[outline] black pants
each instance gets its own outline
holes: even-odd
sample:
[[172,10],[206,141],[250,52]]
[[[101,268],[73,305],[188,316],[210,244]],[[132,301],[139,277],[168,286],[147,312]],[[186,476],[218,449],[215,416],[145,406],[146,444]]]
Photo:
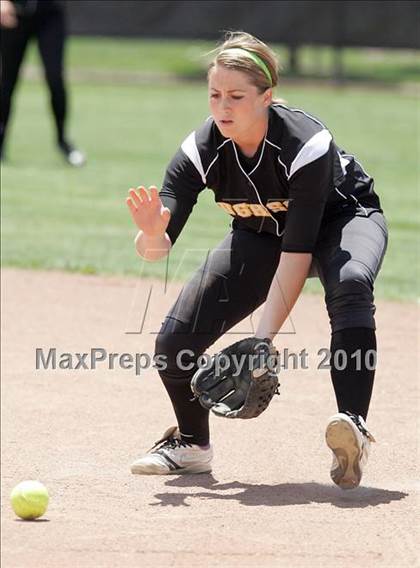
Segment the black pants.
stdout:
[[49,88],[58,144],[65,139],[66,101],[66,94],[63,76],[63,61],[65,34],[65,23],[63,11],[57,7],[50,9],[39,9],[32,15],[19,18],[17,28],[1,28],[1,99],[0,122],[0,152],[2,151],[11,108],[12,97],[17,81],[20,67],[29,41],[32,37],[36,37],[41,58],[43,63],[45,76]]
[[[181,350],[190,349],[194,355],[183,357],[181,366],[196,362],[197,358],[223,334],[250,314],[265,301],[280,258],[280,241],[276,236],[237,229],[228,234],[219,246],[210,252],[205,262],[185,287],[164,322],[156,340],[156,354],[165,355],[168,367],[159,373],[171,398],[181,431],[194,436],[198,443],[206,443],[208,413],[196,402],[189,402],[191,395],[189,383],[195,370],[183,371],[176,357]],[[375,335],[373,286],[385,253],[387,242],[386,221],[381,213],[373,212],[369,216],[341,217],[330,222],[322,227],[315,252],[312,270],[321,279],[325,292],[325,300],[330,320],[334,347],[346,348],[346,343],[372,343]],[[360,375],[361,385],[351,374],[344,377],[332,369],[332,377],[339,410],[349,410],[366,416],[373,383],[373,375]]]

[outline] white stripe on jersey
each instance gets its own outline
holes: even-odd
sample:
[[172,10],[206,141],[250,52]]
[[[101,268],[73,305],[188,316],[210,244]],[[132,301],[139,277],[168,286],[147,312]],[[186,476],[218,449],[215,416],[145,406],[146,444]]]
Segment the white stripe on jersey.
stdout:
[[195,136],[195,130],[185,139],[181,146],[183,151],[193,163],[200,175],[204,184],[206,184],[206,178],[200,156],[197,146]]
[[340,163],[342,170],[344,176],[346,176],[346,168],[347,166],[350,162],[351,161],[345,158],[338,152],[337,151],[338,158],[339,156]]
[[[284,229],[280,234],[279,230],[280,228],[278,222],[271,213],[268,209],[263,203],[260,196],[256,186],[249,176],[245,171],[242,166],[239,159],[237,151],[236,146],[232,139],[232,144],[234,151],[236,160],[239,167],[241,171],[248,180],[254,189],[259,202],[262,207],[267,211],[274,222],[276,226],[276,233],[279,238],[284,234]],[[256,169],[254,168],[253,172]]]
[[360,162],[355,159],[355,156],[354,156],[350,154],[344,154],[344,156],[346,156],[350,158],[353,158],[354,162],[359,166],[363,174],[368,177],[372,178],[365,170]]
[[300,109],[292,108],[289,107],[280,103],[276,103],[271,106],[278,106],[287,110],[294,112],[302,113],[303,114],[321,126],[325,129],[326,128],[324,124],[322,122],[306,112]]
[[[287,179],[289,179],[289,174],[286,166],[279,156],[277,158],[278,161],[284,169]],[[279,150],[279,151],[283,150],[278,146],[276,145],[267,139],[266,138],[266,142],[273,147]]]
[[254,168],[248,173],[248,177],[249,176],[256,171],[256,170],[260,164],[264,153],[266,141],[266,137],[264,137],[263,145],[261,151],[258,161]]
[[267,139],[266,138],[266,142],[271,145],[271,146],[276,148],[280,151],[282,150],[281,148],[273,143]]
[[328,130],[322,130],[309,139],[297,154],[290,167],[289,178],[293,176],[297,171],[306,165],[313,162],[325,154],[326,154],[329,148],[332,137]]
[[334,187],[335,191],[344,199],[346,200],[348,199],[346,195],[345,195],[341,192],[339,191],[337,187]]
[[206,172],[205,173],[205,177],[207,178],[209,172],[212,167],[219,157],[219,152],[218,152],[226,143],[231,141],[230,137],[229,139],[226,139],[222,144],[217,147],[217,153],[215,157],[210,164]]

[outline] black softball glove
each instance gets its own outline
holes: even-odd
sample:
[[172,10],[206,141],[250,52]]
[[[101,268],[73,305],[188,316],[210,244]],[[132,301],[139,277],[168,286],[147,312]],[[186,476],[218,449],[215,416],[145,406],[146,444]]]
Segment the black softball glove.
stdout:
[[195,396],[203,407],[213,411],[215,415],[231,418],[241,418],[245,419],[258,417],[267,407],[275,394],[279,394],[278,389],[279,384],[276,370],[278,353],[270,340],[251,337],[237,342],[214,355],[211,360],[211,364],[197,371],[191,381],[191,388]]

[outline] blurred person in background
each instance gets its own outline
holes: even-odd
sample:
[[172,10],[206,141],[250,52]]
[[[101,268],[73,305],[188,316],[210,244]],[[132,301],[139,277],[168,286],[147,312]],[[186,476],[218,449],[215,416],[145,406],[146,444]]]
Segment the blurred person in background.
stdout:
[[67,137],[67,95],[63,72],[63,63],[64,47],[66,35],[65,14],[62,4],[59,0],[0,0],[1,44],[1,94],[0,129],[0,157],[4,160],[4,144],[11,107],[13,93],[16,86],[20,67],[30,38],[36,37],[50,94],[51,105],[56,131],[56,142],[59,150],[70,165],[78,167],[83,165],[86,159],[83,153],[72,145]]

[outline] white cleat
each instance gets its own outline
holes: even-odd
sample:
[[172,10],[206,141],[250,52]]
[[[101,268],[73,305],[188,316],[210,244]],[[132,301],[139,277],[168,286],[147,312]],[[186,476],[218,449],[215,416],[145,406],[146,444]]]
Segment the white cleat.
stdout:
[[86,162],[86,158],[85,154],[76,148],[66,140],[64,140],[58,144],[58,148],[64,157],[67,163],[74,167],[82,167]]
[[131,466],[131,470],[132,474],[149,475],[182,474],[187,473],[205,473],[211,471],[211,463],[213,455],[212,447],[205,449],[197,445],[191,444],[181,439],[178,428],[175,426],[168,429],[160,440],[158,440],[145,456],[135,461]]
[[81,151],[76,149],[72,149],[67,155],[67,160],[69,164],[75,167],[81,167],[85,164],[86,160],[85,156]]
[[330,473],[332,481],[343,489],[352,489],[359,486],[363,473],[363,469],[367,462],[371,442],[376,442],[373,436],[367,429],[366,424],[362,417],[348,412],[334,414],[329,420],[326,431],[326,443],[332,451],[334,455]]

